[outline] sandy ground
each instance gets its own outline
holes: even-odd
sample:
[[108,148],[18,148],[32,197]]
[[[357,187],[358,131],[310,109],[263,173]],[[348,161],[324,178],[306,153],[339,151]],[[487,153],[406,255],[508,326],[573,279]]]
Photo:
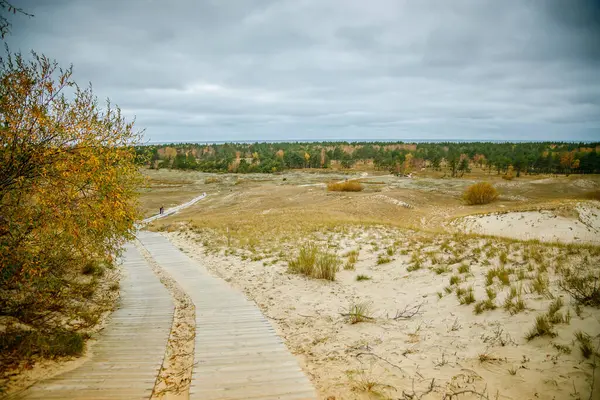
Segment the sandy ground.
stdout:
[[[421,399],[457,398],[464,399],[588,399],[593,371],[588,360],[583,358],[573,340],[574,332],[581,330],[594,337],[600,333],[600,310],[585,306],[577,316],[570,297],[556,286],[558,278],[546,265],[577,265],[583,268],[595,268],[600,259],[600,252],[582,249],[544,248],[479,239],[460,240],[455,237],[421,237],[415,232],[381,228],[350,228],[341,233],[332,232],[310,238],[340,255],[352,249],[361,249],[355,270],[340,270],[334,282],[311,279],[287,273],[286,257],[296,252],[299,243],[291,243],[279,251],[279,255],[207,249],[202,238],[192,231],[165,233],[176,245],[251,298],[272,321],[292,352],[298,356],[322,399],[366,399],[370,398]],[[547,310],[552,297],[564,300],[561,312],[570,316],[569,322],[554,326],[557,337],[543,337],[527,341],[524,336],[532,327],[536,317]],[[488,287],[485,282],[486,271],[502,265],[513,270],[510,284],[526,304],[526,309],[513,315],[501,307],[511,290],[497,281]],[[497,296],[492,302],[499,308],[476,315],[472,305],[460,305],[455,287],[472,288],[477,301],[487,298],[486,288],[492,289]],[[350,304],[367,301],[371,308],[369,321],[351,325],[346,317]],[[549,278],[550,288],[543,296],[529,289],[536,273]],[[391,262],[380,263],[376,260],[387,254],[386,248],[392,248]],[[411,317],[396,316],[405,309],[419,311]],[[407,268],[415,263],[415,257],[420,258],[421,268],[411,272]],[[449,286],[449,278],[457,275],[461,283]],[[469,272],[459,273],[458,266],[468,265]],[[496,251],[508,253],[508,260],[503,261]],[[358,274],[367,275],[370,280],[356,281]],[[592,398],[600,398],[599,384]],[[441,266],[446,270],[438,274],[433,270]],[[532,261],[528,254],[536,254],[537,261]],[[600,375],[596,370],[596,383]]]
[[467,232],[516,238],[523,240],[536,239],[544,241],[557,241],[569,243],[591,243],[600,244],[600,203],[596,202],[587,204],[579,203],[569,215],[561,215],[561,210],[551,210],[520,212],[513,212],[480,216],[471,216],[465,217],[458,221],[456,225]]

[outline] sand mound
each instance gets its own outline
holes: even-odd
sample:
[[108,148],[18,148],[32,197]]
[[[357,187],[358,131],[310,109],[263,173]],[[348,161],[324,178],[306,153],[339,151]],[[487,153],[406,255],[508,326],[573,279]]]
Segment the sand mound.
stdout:
[[501,214],[493,214],[481,216],[471,216],[463,218],[457,225],[467,232],[501,236],[525,240],[534,239],[545,241],[557,241],[571,243],[600,243],[600,208],[595,204],[578,204],[574,210],[573,216],[564,216],[553,210],[518,212],[512,212]]

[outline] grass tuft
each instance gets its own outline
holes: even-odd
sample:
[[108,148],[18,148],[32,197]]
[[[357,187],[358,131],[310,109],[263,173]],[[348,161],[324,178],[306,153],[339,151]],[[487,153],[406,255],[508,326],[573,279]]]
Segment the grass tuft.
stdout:
[[366,301],[362,302],[351,303],[349,307],[347,314],[345,314],[349,323],[354,324],[367,321],[373,319],[370,314],[371,314],[371,303]]
[[[469,287],[462,296],[459,296],[459,301],[461,305],[469,305],[475,302],[476,300],[474,295],[474,291],[472,287]],[[458,293],[458,288],[457,290],[457,295]]]
[[476,303],[474,307],[474,313],[476,314],[480,314],[487,310],[493,310],[497,308],[497,307],[493,300],[489,299],[485,300],[483,300]]
[[389,263],[393,260],[389,257],[383,254],[379,254],[377,260],[377,265],[379,265]]
[[470,272],[470,266],[466,264],[461,264],[458,268],[458,272],[462,274],[466,274]]
[[543,314],[536,317],[536,321],[533,328],[528,332],[525,338],[529,341],[537,337],[542,337],[546,336],[551,337],[555,337],[556,333],[553,331],[553,327],[547,315]]
[[325,252],[312,243],[301,247],[298,256],[288,262],[288,272],[296,274],[302,274],[313,278],[333,281],[341,263],[338,257],[334,254]]

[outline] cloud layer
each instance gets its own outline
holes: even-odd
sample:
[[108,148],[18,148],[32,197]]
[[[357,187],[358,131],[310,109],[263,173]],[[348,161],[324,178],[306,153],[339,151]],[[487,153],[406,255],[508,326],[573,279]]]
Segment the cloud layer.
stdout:
[[66,65],[73,63],[77,82],[91,81],[99,97],[109,97],[131,117],[136,116],[138,128],[146,128],[146,136],[151,141],[297,139],[525,139],[600,140],[600,6],[596,0],[544,1],[502,0],[406,0],[227,0],[180,0],[169,2],[154,0],[101,1],[87,0],[38,1],[20,1],[17,5],[34,14],[35,18],[13,17],[13,35],[7,39],[12,51],[35,49]]

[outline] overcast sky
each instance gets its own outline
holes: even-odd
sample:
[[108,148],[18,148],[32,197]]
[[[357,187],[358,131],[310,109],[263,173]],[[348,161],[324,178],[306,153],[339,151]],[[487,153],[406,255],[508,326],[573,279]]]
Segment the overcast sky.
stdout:
[[77,83],[91,82],[98,97],[109,97],[130,117],[136,116],[137,127],[146,129],[146,140],[159,141],[314,139],[466,139],[600,140],[600,0],[171,0],[15,0],[11,2],[36,16],[32,18],[14,16],[12,34],[7,40],[12,51],[34,49],[66,65],[73,63]]

